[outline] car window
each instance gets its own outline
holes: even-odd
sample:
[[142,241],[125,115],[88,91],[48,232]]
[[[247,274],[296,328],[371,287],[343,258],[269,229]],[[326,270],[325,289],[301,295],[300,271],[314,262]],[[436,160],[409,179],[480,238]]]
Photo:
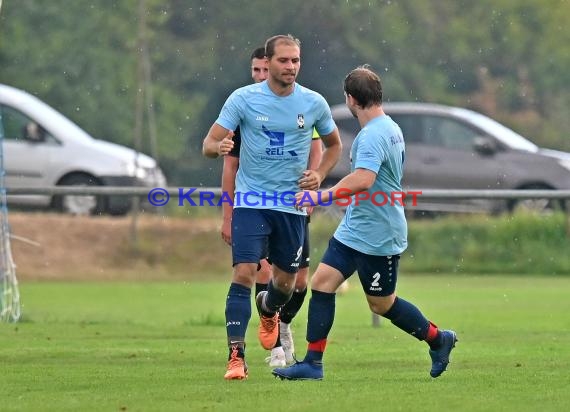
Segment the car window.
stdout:
[[29,123],[30,119],[25,116],[21,113],[9,107],[1,106],[3,124],[4,134],[4,139],[9,140],[24,141],[24,133],[25,125]]
[[[19,111],[7,106],[0,106],[2,117],[4,135],[4,139],[14,141],[23,142],[30,139],[26,139],[25,134],[26,127],[30,125],[37,125],[33,120]],[[41,142],[53,143],[57,143],[57,139],[50,135],[46,130],[42,128],[42,138]]]
[[360,129],[359,123],[356,118],[350,117],[352,118],[335,119],[335,123],[341,132],[341,136],[348,135],[353,138],[359,133]]
[[404,138],[405,142],[410,143],[422,143],[422,132],[421,134],[422,127],[421,120],[421,116],[408,115],[404,114],[390,114],[390,116],[400,127],[402,131]]
[[424,123],[424,138],[426,143],[430,145],[443,147],[451,149],[462,150],[472,150],[474,139],[481,134],[469,126],[454,119],[450,119],[438,116],[425,116]]
[[444,147],[448,149],[465,150],[472,150],[475,138],[481,134],[469,126],[453,119],[449,119],[438,116],[426,116],[424,124],[425,138],[426,143],[430,145]]

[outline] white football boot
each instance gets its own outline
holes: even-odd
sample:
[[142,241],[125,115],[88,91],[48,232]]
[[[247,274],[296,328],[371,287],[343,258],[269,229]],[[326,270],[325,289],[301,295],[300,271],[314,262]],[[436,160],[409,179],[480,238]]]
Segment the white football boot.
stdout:
[[283,347],[279,346],[272,349],[271,350],[271,355],[269,356],[265,359],[266,363],[271,367],[275,368],[276,367],[285,367],[287,363],[286,362],[286,356]]
[[295,363],[294,355],[295,351],[293,337],[291,329],[289,324],[280,321],[280,339],[284,352],[285,359],[287,364],[291,364]]

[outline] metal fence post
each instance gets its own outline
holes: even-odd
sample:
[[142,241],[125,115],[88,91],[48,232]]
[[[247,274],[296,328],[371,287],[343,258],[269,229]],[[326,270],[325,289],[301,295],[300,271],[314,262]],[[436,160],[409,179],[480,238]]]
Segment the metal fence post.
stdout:
[[374,313],[372,313],[372,326],[375,327],[380,327],[381,323],[380,322],[380,316],[378,314]]

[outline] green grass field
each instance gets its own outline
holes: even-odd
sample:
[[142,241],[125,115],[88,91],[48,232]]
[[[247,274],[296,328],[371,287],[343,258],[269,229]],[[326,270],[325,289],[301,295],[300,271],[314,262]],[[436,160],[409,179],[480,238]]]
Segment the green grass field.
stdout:
[[[428,373],[430,364],[426,346],[383,320],[380,328],[374,328],[359,285],[353,277],[350,291],[337,299],[337,315],[325,357],[325,380],[321,382],[287,382],[274,379],[264,361],[266,354],[258,345],[255,334],[257,319],[253,316],[248,333],[248,359],[250,378],[242,383],[223,381],[227,351],[225,346],[224,305],[227,283],[26,283],[22,285],[23,319],[18,324],[0,324],[0,410],[5,411],[282,411],[350,411],[354,410],[417,411],[435,410],[480,411],[562,411],[570,408],[570,278],[498,276],[409,276],[401,275],[398,294],[418,304],[427,316],[442,327],[456,330],[459,340],[448,371],[438,379],[431,379]],[[304,355],[306,304],[294,326],[298,351]]]

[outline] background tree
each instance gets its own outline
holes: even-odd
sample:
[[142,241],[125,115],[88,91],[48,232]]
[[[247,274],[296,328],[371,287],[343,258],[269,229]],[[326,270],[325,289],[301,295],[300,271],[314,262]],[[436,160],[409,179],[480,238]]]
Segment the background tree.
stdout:
[[[230,2],[198,0],[146,0],[149,52],[152,65],[152,84],[158,133],[159,159],[173,185],[218,185],[221,163],[204,160],[200,154],[201,141],[229,93],[234,89],[249,82],[249,53],[269,36],[280,33],[292,33],[302,40],[302,67],[299,82],[324,94],[330,104],[343,103],[341,84],[346,73],[356,65],[369,63],[382,74],[386,85],[385,96],[390,101],[423,101],[457,105],[475,109],[503,122],[540,145],[570,151],[569,127],[570,83],[570,3],[566,0],[518,0],[482,0],[475,2],[464,0],[291,0],[285,4],[270,0],[234,0]],[[132,146],[133,110],[136,90],[137,0],[65,1],[20,0],[5,3],[0,16],[0,81],[27,90],[65,114],[94,136]]]

